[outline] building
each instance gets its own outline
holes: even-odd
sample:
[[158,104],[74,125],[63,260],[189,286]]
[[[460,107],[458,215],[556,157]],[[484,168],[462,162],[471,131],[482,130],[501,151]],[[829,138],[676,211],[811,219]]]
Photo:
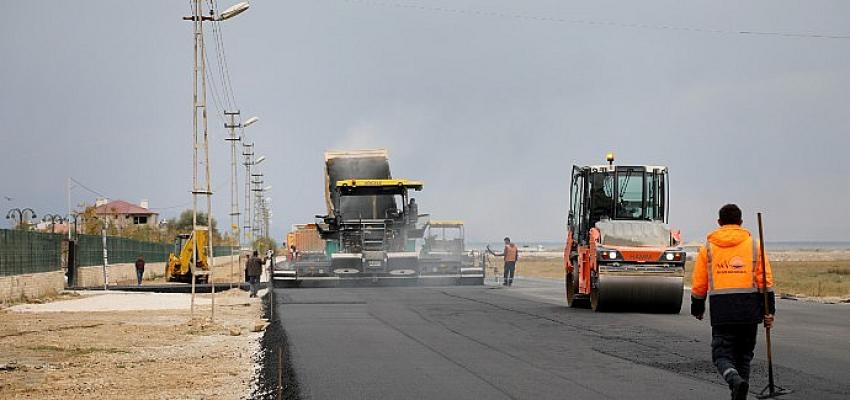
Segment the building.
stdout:
[[121,229],[131,226],[147,225],[155,229],[158,225],[158,213],[149,210],[147,200],[141,201],[139,206],[122,200],[109,201],[105,199],[98,199],[95,206],[94,212],[97,217],[106,219],[110,225],[117,227]]

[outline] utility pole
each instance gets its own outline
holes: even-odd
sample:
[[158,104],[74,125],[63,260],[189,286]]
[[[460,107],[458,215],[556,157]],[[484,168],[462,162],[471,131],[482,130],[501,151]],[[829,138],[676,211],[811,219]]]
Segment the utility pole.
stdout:
[[262,237],[260,232],[261,210],[261,206],[262,186],[264,182],[262,173],[251,173],[251,183],[255,186],[251,189],[254,194],[254,199],[252,226],[252,232],[255,237]]
[[251,184],[251,167],[254,163],[253,159],[254,153],[254,143],[243,143],[243,151],[244,161],[243,163],[246,169],[245,180],[245,211],[244,224],[243,228],[245,232],[244,236],[245,242],[244,248],[250,251],[253,237],[251,233],[252,214],[251,205],[252,201],[251,196],[252,191]]
[[[193,225],[192,248],[194,263],[191,267],[191,293],[191,314],[194,318],[196,283],[196,276],[198,268],[200,250],[198,246],[198,231],[206,231],[207,237],[207,256],[209,272],[206,278],[208,283],[212,283],[212,272],[214,261],[212,250],[213,238],[211,226],[211,199],[212,193],[210,183],[209,154],[206,97],[206,60],[203,25],[204,20],[213,21],[213,10],[210,10],[210,16],[204,16],[202,12],[202,2],[198,0],[192,0],[193,14],[189,19],[193,22],[194,47],[193,88],[193,173],[192,196]],[[199,225],[198,216],[198,206],[199,196],[205,197],[206,221],[205,225]],[[211,318],[214,319],[215,299],[214,285],[212,285],[212,305]],[[203,173],[203,179],[199,178],[199,172]]]
[[239,229],[240,217],[238,199],[238,189],[237,156],[236,143],[242,139],[236,133],[236,128],[241,128],[243,124],[235,122],[236,117],[241,115],[238,110],[234,112],[229,112],[225,111],[224,114],[230,118],[229,124],[225,122],[225,128],[230,128],[230,136],[225,139],[231,143],[231,203],[230,216],[231,232],[235,237],[235,242],[231,249],[231,268],[230,279],[232,288],[234,265],[238,260],[234,260],[234,256],[238,251],[239,246],[241,242],[240,227]]
[[[202,14],[202,0],[192,0],[192,15],[182,19],[193,22],[194,52],[193,81],[193,177],[192,194],[193,214],[192,251],[194,262],[191,266],[192,284],[191,313],[194,318],[195,295],[198,265],[201,260],[198,245],[198,231],[205,231],[207,237],[206,256],[208,270],[206,276],[206,282],[211,286],[211,321],[215,316],[215,286],[212,278],[214,266],[213,239],[211,204],[212,191],[211,187],[206,99],[206,58],[203,25],[203,21],[222,21],[233,17],[247,10],[250,5],[246,2],[241,2],[227,9],[218,16],[210,8],[208,16]],[[198,206],[199,196],[205,197],[206,220],[205,225],[198,225]],[[203,164],[203,179],[199,179],[200,164]],[[210,2],[212,8],[215,2]]]

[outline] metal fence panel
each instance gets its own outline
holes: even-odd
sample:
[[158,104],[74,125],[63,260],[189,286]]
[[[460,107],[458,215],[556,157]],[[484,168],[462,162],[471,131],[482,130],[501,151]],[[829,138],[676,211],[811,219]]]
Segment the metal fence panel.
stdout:
[[[173,249],[173,245],[160,243],[139,241],[125,238],[108,236],[106,245],[109,264],[128,263],[134,262],[139,256],[143,256],[146,262],[163,262],[167,260],[168,256]],[[78,266],[94,266],[103,264],[103,254],[102,237],[93,235],[79,235],[77,239],[78,247]]]
[[21,230],[13,230],[1,229],[0,234],[0,276],[6,276],[54,271],[61,270],[61,249],[62,235]]
[[[0,234],[0,276],[5,276],[61,270],[61,246],[63,235],[30,231],[1,229]],[[167,261],[169,254],[174,251],[173,244],[140,241],[126,238],[108,236],[106,245],[109,264],[132,263],[141,255],[149,263]],[[102,237],[95,235],[76,235],[78,267],[103,265],[103,252]],[[213,256],[231,255],[231,246],[213,246]]]

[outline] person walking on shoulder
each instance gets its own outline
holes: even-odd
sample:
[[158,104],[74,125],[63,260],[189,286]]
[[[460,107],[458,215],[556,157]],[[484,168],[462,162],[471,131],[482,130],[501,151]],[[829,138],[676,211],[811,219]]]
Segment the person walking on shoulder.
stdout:
[[[692,279],[691,313],[697,320],[702,320],[705,312],[705,302],[708,297],[712,330],[712,360],[717,369],[729,386],[733,400],[747,399],[749,387],[750,365],[753,358],[758,324],[763,322],[767,328],[774,324],[775,300],[771,267],[767,259],[761,260],[758,243],[748,230],[742,228],[742,212],[736,204],[728,204],[720,208],[718,223],[720,227],[709,234],[705,245],[701,247],[695,262]],[[768,303],[766,308],[764,302],[765,297],[759,290],[768,290]]]
[[137,278],[137,285],[140,286],[142,282],[145,268],[145,263],[144,259],[142,255],[139,255],[136,261],[135,262],[135,266]]
[[504,267],[503,286],[512,286],[516,265],[518,258],[518,249],[516,245],[512,243],[509,237],[505,237],[504,240],[505,246],[502,253],[494,253],[488,246],[486,251],[495,256],[504,256]]
[[249,285],[250,289],[250,293],[249,297],[257,297],[257,293],[260,279],[260,276],[262,272],[263,262],[258,256],[259,252],[255,250],[252,257],[247,261],[246,266],[246,273],[248,277]]

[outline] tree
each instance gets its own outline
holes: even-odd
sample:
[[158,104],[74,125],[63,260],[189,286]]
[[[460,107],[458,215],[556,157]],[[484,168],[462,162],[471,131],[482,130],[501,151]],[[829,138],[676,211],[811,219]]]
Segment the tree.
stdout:
[[[166,236],[172,238],[181,233],[187,234],[192,232],[193,224],[193,214],[192,210],[188,209],[182,212],[178,217],[167,220],[167,231]],[[222,243],[222,238],[220,233],[217,229],[217,222],[215,218],[211,218],[211,227],[213,243]],[[197,225],[206,225],[207,219],[207,214],[198,211],[197,218]]]
[[253,248],[262,254],[264,254],[268,249],[272,249],[277,251],[278,245],[274,239],[266,237],[256,239],[253,243]]
[[84,207],[82,212],[79,213],[82,220],[82,233],[89,235],[100,235],[101,231],[102,223],[97,217],[95,213],[95,205],[87,206],[83,204],[81,207]]

